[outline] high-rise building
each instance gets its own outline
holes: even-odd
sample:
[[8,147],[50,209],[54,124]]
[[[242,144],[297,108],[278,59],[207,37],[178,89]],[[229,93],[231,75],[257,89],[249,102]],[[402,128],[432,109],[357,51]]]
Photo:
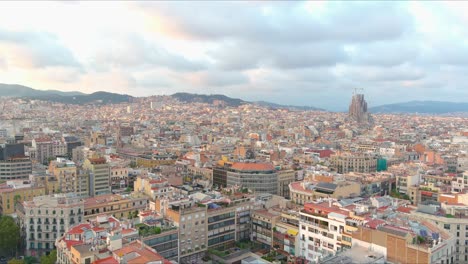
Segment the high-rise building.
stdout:
[[98,158],[89,158],[84,161],[83,168],[89,171],[90,175],[90,181],[89,179],[90,187],[90,196],[100,195],[107,194],[111,193],[110,178],[110,167],[105,158],[102,157]]
[[350,119],[359,123],[369,123],[371,120],[370,114],[366,111],[368,111],[367,107],[367,103],[364,98],[363,94],[354,93],[351,103],[349,107],[349,117]]

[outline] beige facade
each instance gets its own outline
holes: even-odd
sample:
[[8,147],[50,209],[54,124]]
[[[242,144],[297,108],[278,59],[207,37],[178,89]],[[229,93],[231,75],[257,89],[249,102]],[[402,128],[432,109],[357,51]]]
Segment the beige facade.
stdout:
[[288,199],[290,198],[290,195],[289,184],[295,181],[295,176],[296,174],[294,170],[282,170],[278,172],[278,195],[284,197]]
[[56,194],[50,195],[34,197],[32,201],[24,201],[18,208],[18,217],[20,220],[20,225],[23,229],[25,233],[26,243],[26,249],[27,255],[39,255],[49,252],[54,249],[55,240],[60,237],[72,226],[79,223],[84,220],[84,204],[82,199],[73,194]]
[[90,175],[90,196],[108,194],[111,192],[110,179],[110,171],[109,164],[107,163],[105,158],[101,157],[102,158],[89,158],[84,161],[83,165],[83,169],[89,171]]
[[331,167],[335,169],[338,173],[345,174],[351,172],[361,172],[366,173],[371,172],[375,172],[377,168],[377,158],[371,155],[364,154],[358,153],[339,153],[331,156],[330,161]]

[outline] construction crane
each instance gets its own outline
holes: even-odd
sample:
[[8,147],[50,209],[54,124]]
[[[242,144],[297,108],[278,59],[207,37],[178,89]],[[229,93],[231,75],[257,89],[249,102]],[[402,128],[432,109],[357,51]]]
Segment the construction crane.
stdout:
[[364,89],[362,88],[354,88],[354,90],[353,95],[358,94],[359,91],[364,91]]

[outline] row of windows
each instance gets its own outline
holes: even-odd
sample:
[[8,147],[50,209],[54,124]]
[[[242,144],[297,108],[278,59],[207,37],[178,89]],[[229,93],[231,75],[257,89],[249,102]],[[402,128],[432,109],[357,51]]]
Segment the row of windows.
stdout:
[[233,225],[235,224],[235,220],[229,220],[225,221],[214,224],[209,225],[208,228],[209,232],[211,230],[220,228],[228,226]]
[[170,234],[172,235],[163,236],[146,240],[143,242],[149,246],[154,246],[163,243],[173,240],[177,240],[178,239],[178,235],[176,234]]
[[208,218],[208,223],[217,222],[228,218],[232,218],[235,217],[235,212],[228,212],[230,213],[220,214],[222,215],[213,216]]
[[208,245],[211,246],[220,243],[235,239],[234,238],[235,236],[235,234],[234,233],[230,234],[229,234],[222,236],[211,239],[208,240]]

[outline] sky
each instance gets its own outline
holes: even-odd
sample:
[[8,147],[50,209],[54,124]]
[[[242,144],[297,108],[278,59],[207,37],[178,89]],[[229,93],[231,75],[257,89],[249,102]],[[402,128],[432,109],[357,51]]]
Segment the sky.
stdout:
[[468,101],[468,17],[464,15],[468,10],[468,2],[460,1],[437,2],[433,1],[366,1],[362,2],[316,1],[258,1],[152,2],[148,1],[100,2],[96,1],[80,2],[2,2],[0,4],[0,83],[20,84],[39,89],[52,89],[90,93],[97,91],[124,93],[136,96],[165,95],[181,92],[212,94],[221,94],[252,101],[261,100],[284,104],[314,106],[334,110],[346,109],[355,88],[362,89],[370,106],[415,100]]

